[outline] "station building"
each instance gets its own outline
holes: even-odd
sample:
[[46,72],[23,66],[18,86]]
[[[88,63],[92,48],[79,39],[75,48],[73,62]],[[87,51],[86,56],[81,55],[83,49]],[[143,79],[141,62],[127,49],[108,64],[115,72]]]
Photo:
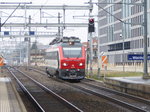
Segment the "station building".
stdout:
[[[142,5],[128,5],[131,3],[142,3],[143,0],[99,0],[98,17],[98,25],[99,35],[98,33],[100,52],[104,52],[108,59],[108,63],[111,64],[118,65],[122,65],[123,63],[129,65],[138,64],[140,65],[144,62],[141,60],[128,60],[128,54],[143,54],[144,50],[143,45],[144,45],[143,41],[144,35],[143,25],[142,25],[144,21],[143,11],[144,9]],[[150,1],[148,0],[147,1],[147,5],[148,19],[147,17],[148,23],[148,54],[150,54]],[[110,4],[112,3],[127,3],[125,4]]]

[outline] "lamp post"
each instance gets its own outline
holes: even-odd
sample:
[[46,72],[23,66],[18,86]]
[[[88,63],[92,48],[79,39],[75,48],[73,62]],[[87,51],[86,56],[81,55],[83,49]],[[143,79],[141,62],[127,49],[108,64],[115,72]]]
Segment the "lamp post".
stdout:
[[123,37],[121,33],[120,36],[122,38],[123,38],[122,48],[123,52],[122,57],[123,69],[123,73],[125,71],[124,62],[124,35]]

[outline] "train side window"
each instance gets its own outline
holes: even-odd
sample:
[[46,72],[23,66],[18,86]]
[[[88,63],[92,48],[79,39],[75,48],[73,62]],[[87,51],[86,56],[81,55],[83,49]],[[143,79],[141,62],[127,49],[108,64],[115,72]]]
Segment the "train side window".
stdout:
[[57,51],[53,51],[55,52],[48,52],[46,53],[46,57],[44,58],[49,59],[53,60],[53,59],[57,60],[58,59],[58,55]]
[[57,51],[53,52],[53,59],[56,59],[56,52]]

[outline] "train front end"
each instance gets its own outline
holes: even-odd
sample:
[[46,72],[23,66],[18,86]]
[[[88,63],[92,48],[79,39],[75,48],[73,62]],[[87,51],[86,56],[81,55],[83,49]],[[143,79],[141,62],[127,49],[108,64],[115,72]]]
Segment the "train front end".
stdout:
[[61,47],[59,48],[60,50],[60,69],[59,73],[61,78],[64,79],[79,80],[84,79],[85,75],[85,57],[86,59],[85,52],[85,48],[80,42],[70,41],[72,42],[68,41],[70,42],[63,43]]

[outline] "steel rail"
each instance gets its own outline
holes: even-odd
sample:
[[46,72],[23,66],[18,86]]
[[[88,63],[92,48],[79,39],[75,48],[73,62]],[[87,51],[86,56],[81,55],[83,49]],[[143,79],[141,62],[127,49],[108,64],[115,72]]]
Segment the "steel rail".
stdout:
[[116,94],[121,96],[130,98],[134,100],[136,100],[140,102],[146,103],[146,104],[150,105],[150,100],[145,100],[147,99],[142,98],[132,95],[125,93],[114,90],[104,87],[95,85],[94,84],[90,84],[85,82],[81,82],[84,84],[88,85],[88,86],[96,88],[102,90]]
[[47,75],[45,71],[40,69],[39,71],[39,69],[30,67],[30,69],[35,71],[44,75]]
[[15,69],[21,73],[25,76],[29,78],[31,80],[36,84],[42,88],[42,89],[46,91],[52,95],[57,99],[64,104],[70,109],[75,112],[83,112],[83,111],[68,101],[54,92],[45,86],[43,85],[39,82],[27,75],[21,71],[15,68]]
[[86,92],[92,94],[96,96],[101,97],[108,100],[120,105],[129,109],[133,110],[137,112],[147,112],[147,111],[138,107],[131,104],[125,102],[111,97],[101,93],[99,93],[93,90],[89,89],[88,88],[75,85],[69,85],[71,86]]
[[[93,90],[91,90],[87,88],[82,87],[75,85],[73,85],[69,83],[66,82],[64,83],[70,86],[72,86],[78,89],[82,89],[80,90],[90,93],[99,97],[102,97],[113,102],[115,102],[115,103],[127,108],[128,108],[137,112],[147,112],[147,111],[138,107],[128,103],[122,101],[108,96],[97,92]],[[47,74],[45,73],[44,72],[39,70],[33,69],[34,70],[37,72],[44,74]],[[143,100],[145,100],[141,98],[137,98],[138,100],[144,102]],[[127,95],[130,97],[132,97],[132,95]],[[147,104],[149,104],[149,101],[147,101]],[[58,81],[57,79],[56,81]],[[113,92],[115,92],[114,90]],[[119,95],[119,92],[118,93]],[[121,92],[120,93],[121,95]]]
[[28,95],[36,106],[39,110],[39,111],[44,112],[46,111],[40,106],[40,104],[38,102],[31,94],[27,89],[22,83],[20,80],[19,82],[19,80],[12,71],[8,68],[7,67],[8,70],[16,80],[19,85],[24,92]]

